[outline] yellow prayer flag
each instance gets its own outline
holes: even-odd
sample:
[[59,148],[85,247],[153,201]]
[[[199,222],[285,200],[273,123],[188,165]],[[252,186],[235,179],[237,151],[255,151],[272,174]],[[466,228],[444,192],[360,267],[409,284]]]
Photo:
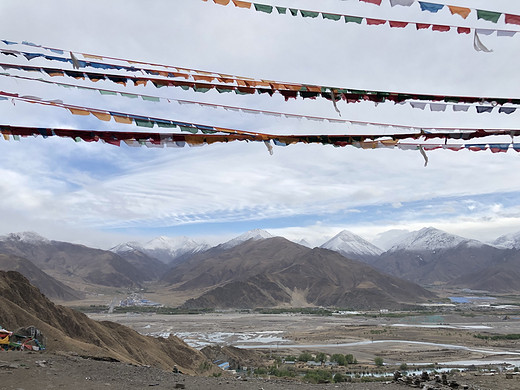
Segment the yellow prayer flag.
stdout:
[[461,16],[462,18],[466,19],[469,15],[471,13],[471,9],[463,7],[455,6],[448,6],[452,14],[452,15],[457,14]]
[[112,116],[108,113],[98,112],[92,111],[91,113],[97,118],[104,121],[110,121],[111,117]]
[[68,109],[71,113],[75,115],[80,115],[87,116],[91,113],[87,110],[80,109],[74,108],[72,108],[68,107]]

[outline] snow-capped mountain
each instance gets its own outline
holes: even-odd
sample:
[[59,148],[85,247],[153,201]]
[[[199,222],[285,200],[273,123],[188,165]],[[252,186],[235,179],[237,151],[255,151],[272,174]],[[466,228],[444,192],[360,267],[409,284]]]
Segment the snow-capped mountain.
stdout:
[[261,240],[274,237],[271,234],[264,230],[260,229],[253,229],[220,245],[220,249],[229,249],[234,247],[242,243],[251,239],[255,241]]
[[50,241],[48,239],[34,232],[29,232],[25,232],[11,233],[7,235],[0,236],[0,241],[20,241],[28,243],[42,243],[42,242],[46,243]]
[[492,246],[493,245],[500,248],[511,249],[520,249],[520,232],[515,232],[517,233],[512,233],[500,236],[495,240],[492,242]]
[[477,247],[485,245],[479,241],[447,233],[429,226],[420,230],[412,232],[406,235],[389,250],[391,252],[400,250],[417,251],[432,250],[453,248],[463,243],[470,247]]
[[171,263],[180,257],[208,250],[211,247],[205,243],[198,242],[186,236],[174,237],[159,236],[149,241],[142,245],[137,242],[128,242],[117,246],[111,249],[112,252],[121,253],[133,251],[139,251],[147,255],[155,258],[167,264]]
[[384,250],[388,250],[398,242],[410,232],[409,230],[399,229],[393,229],[377,234],[371,242],[374,245]]
[[379,256],[384,251],[357,235],[346,230],[343,230],[331,239],[323,244],[320,247],[338,252],[347,257]]
[[300,239],[300,240],[296,242],[298,244],[304,246],[308,248],[313,248],[313,244],[312,246],[306,239]]

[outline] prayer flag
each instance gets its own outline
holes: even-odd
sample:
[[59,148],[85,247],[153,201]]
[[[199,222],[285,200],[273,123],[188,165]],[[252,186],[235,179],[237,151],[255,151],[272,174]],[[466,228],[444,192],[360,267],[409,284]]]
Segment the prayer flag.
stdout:
[[509,24],[513,24],[520,25],[520,15],[505,14],[505,23]]
[[409,7],[410,6],[416,1],[414,0],[390,0],[390,1],[392,7],[396,5],[407,6]]
[[377,4],[375,5],[381,5],[382,0],[359,0],[367,3]]
[[434,13],[436,13],[444,7],[444,4],[431,3],[419,1],[420,6],[422,11],[428,11]]
[[502,14],[497,12],[488,11],[482,10],[477,10],[477,17],[478,19],[482,19],[490,21],[494,23],[497,23],[498,20]]
[[255,9],[257,11],[264,12],[269,14],[272,12],[273,8],[272,6],[268,5],[258,4],[254,3]]
[[452,15],[456,14],[460,15],[463,19],[466,19],[469,15],[471,13],[471,9],[463,7],[455,6],[450,6],[452,5],[448,6],[448,7]]

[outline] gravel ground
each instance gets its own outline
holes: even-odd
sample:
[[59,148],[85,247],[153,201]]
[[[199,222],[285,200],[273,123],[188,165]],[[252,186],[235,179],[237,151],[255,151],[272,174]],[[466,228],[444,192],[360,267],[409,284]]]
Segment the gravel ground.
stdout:
[[[89,390],[108,389],[124,390],[129,389],[167,389],[184,388],[190,390],[232,389],[257,390],[346,389],[357,390],[404,390],[412,387],[392,382],[374,383],[308,384],[286,380],[249,378],[245,380],[234,377],[191,377],[150,367],[140,367],[122,363],[91,360],[74,355],[10,351],[0,353],[0,389],[26,390],[59,389]],[[505,374],[486,376],[465,373],[449,378],[456,381],[461,385],[468,385],[468,389],[481,390],[489,390],[494,389],[511,390],[520,388],[520,376],[513,376],[507,379]],[[426,387],[434,389],[448,389],[439,385],[435,387]]]

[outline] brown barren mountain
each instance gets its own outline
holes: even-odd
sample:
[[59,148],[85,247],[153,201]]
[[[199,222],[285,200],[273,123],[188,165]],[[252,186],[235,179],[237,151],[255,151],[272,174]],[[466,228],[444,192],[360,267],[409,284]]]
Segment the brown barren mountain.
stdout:
[[52,277],[41,270],[30,261],[20,257],[10,255],[0,254],[0,270],[7,271],[18,271],[27,278],[33,285],[37,287],[48,297],[54,300],[65,301],[78,300],[82,298],[83,294],[65,285]]
[[141,365],[151,365],[169,369],[176,365],[183,372],[193,374],[197,372],[206,359],[200,352],[190,347],[176,337],[171,336],[167,339],[140,335],[133,330],[122,325],[107,321],[99,322],[89,319],[86,315],[65,307],[56,305],[49,300],[22,275],[16,271],[0,272],[0,324],[5,328],[14,330],[20,327],[35,326],[45,335],[48,350],[52,352],[60,351],[77,353],[81,355],[121,361]]
[[396,308],[406,304],[422,302],[435,298],[434,294],[413,283],[382,273],[363,263],[348,259],[336,252],[319,248],[310,249],[279,237],[255,241],[251,240],[227,250],[214,249],[194,257],[169,272],[164,279],[178,290],[206,290],[199,298],[186,301],[185,306],[192,307],[241,308],[268,307],[283,305],[288,306],[332,306],[344,308]]
[[80,245],[64,242],[47,240],[39,236],[30,240],[24,239],[23,234],[11,234],[0,241],[0,253],[9,254],[25,258],[50,275],[61,281],[76,282],[85,282],[91,284],[114,287],[138,287],[144,279],[142,273],[131,264],[116,254],[111,252]]

